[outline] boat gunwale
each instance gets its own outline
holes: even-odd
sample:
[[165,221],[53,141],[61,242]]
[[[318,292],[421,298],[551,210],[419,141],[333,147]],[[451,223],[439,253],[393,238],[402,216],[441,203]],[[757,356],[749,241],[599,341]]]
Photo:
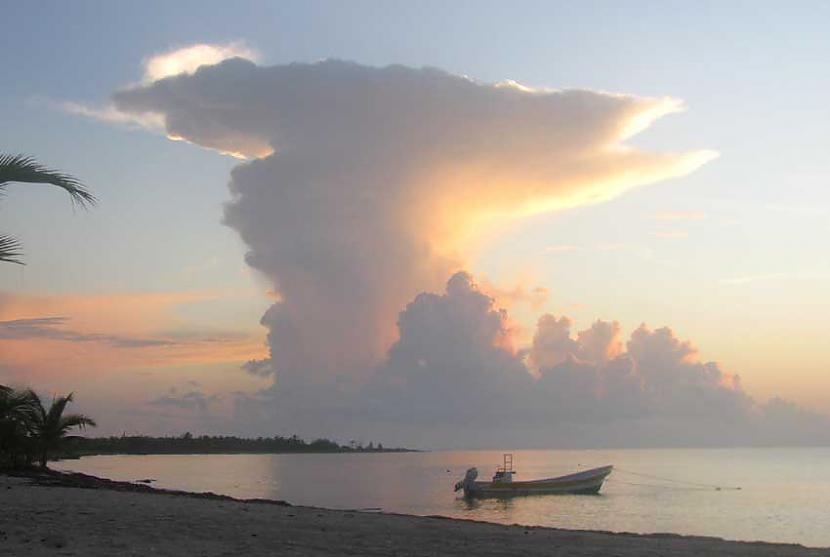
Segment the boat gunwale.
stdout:
[[535,480],[524,480],[516,482],[505,482],[503,483],[524,484],[528,484],[559,481],[565,482],[568,481],[586,481],[601,476],[608,476],[613,470],[613,465],[608,465],[561,476]]

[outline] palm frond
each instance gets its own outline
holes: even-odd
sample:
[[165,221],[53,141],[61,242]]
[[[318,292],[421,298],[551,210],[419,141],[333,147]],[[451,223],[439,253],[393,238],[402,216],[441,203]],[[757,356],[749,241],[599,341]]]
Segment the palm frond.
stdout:
[[0,262],[5,262],[18,264],[22,265],[24,263],[19,259],[22,255],[21,246],[19,241],[15,237],[8,235],[0,235]]
[[20,154],[15,155],[3,153],[0,157],[0,191],[8,182],[41,183],[47,183],[63,189],[69,194],[73,202],[83,207],[95,204],[97,200],[78,179],[68,174],[47,168],[31,157]]
[[0,385],[0,420],[2,418],[19,421],[29,422],[29,418],[33,416],[36,409],[36,405],[31,397],[31,390],[18,391],[8,387]]
[[61,418],[59,424],[59,429],[62,433],[74,428],[84,429],[87,427],[96,427],[97,425],[95,421],[91,418],[82,414],[70,414]]
[[50,428],[56,429],[61,420],[64,411],[68,403],[72,401],[73,397],[73,393],[69,393],[68,395],[62,397],[58,397],[53,400],[46,416],[46,421]]
[[46,420],[47,413],[42,401],[35,391],[31,389],[26,389],[25,391],[21,391],[22,395],[28,400],[29,408],[32,418],[30,426],[37,431],[42,430]]

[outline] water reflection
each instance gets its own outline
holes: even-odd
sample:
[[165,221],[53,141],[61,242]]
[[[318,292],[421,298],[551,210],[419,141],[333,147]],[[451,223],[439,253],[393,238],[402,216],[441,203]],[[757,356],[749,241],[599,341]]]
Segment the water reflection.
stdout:
[[495,498],[483,498],[467,497],[461,496],[456,499],[456,507],[461,510],[468,511],[474,511],[487,512],[485,511],[497,512],[508,517],[515,505],[515,500],[520,498],[507,497]]

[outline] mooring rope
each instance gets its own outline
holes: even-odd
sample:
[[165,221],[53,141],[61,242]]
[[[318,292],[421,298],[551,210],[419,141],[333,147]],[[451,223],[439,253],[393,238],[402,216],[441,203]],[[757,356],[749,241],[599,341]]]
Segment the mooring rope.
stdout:
[[[725,486],[696,482],[692,482],[684,480],[680,480],[626,470],[615,466],[613,471],[636,476],[661,481],[685,485],[695,487],[701,489],[710,489],[718,491],[725,490],[741,490],[741,487],[737,486]],[[651,484],[630,484],[633,485],[640,485],[656,487],[670,487],[666,486]],[[618,483],[626,483],[618,480]]]
[[630,482],[614,478],[608,478],[604,481],[618,484],[641,487],[657,488],[666,490],[685,491],[710,491],[713,489],[700,487],[669,485],[663,484]]

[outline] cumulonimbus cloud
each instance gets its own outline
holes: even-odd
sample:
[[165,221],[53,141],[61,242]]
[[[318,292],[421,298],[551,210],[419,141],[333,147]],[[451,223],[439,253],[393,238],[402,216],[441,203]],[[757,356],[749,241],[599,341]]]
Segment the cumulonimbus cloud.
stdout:
[[[543,424],[554,417],[635,419],[673,412],[679,416],[695,415],[690,393],[704,393],[703,406],[747,416],[752,410],[741,389],[716,366],[695,362],[667,329],[638,329],[623,348],[618,324],[601,321],[572,339],[567,318],[543,317],[531,348],[514,347],[503,314],[477,288],[468,274],[452,274],[465,267],[465,254],[482,230],[500,221],[608,200],[630,189],[691,172],[715,156],[710,150],[660,154],[631,147],[625,142],[663,116],[684,109],[677,99],[641,97],[595,91],[534,89],[511,82],[484,83],[431,68],[371,67],[336,60],[265,67],[237,56],[213,65],[183,65],[181,71],[164,71],[113,94],[113,107],[128,118],[161,118],[168,136],[253,160],[233,169],[224,221],[238,232],[248,247],[247,262],[268,277],[279,297],[261,319],[269,331],[270,359],[247,363],[249,371],[276,378],[269,395],[298,422],[320,425],[323,414],[342,427],[348,417],[371,421],[371,416],[406,417],[409,423],[433,419],[456,425],[485,418],[481,408],[523,424]],[[181,52],[170,59],[190,59]]]
[[235,168],[225,218],[249,246],[248,262],[271,279],[281,298],[265,315],[262,322],[269,327],[273,366],[286,382],[291,375],[342,375],[347,379],[373,368],[396,337],[395,320],[400,309],[419,291],[439,289],[448,276],[463,266],[465,247],[478,231],[496,220],[605,200],[634,187],[689,172],[713,157],[712,151],[666,154],[643,152],[623,142],[661,116],[682,108],[676,99],[654,99],[581,90],[533,90],[513,84],[485,84],[430,68],[417,69],[398,66],[375,68],[339,61],[266,67],[238,58],[116,92],[113,101],[120,112],[133,115],[162,114],[168,134],[209,148],[261,158]]

